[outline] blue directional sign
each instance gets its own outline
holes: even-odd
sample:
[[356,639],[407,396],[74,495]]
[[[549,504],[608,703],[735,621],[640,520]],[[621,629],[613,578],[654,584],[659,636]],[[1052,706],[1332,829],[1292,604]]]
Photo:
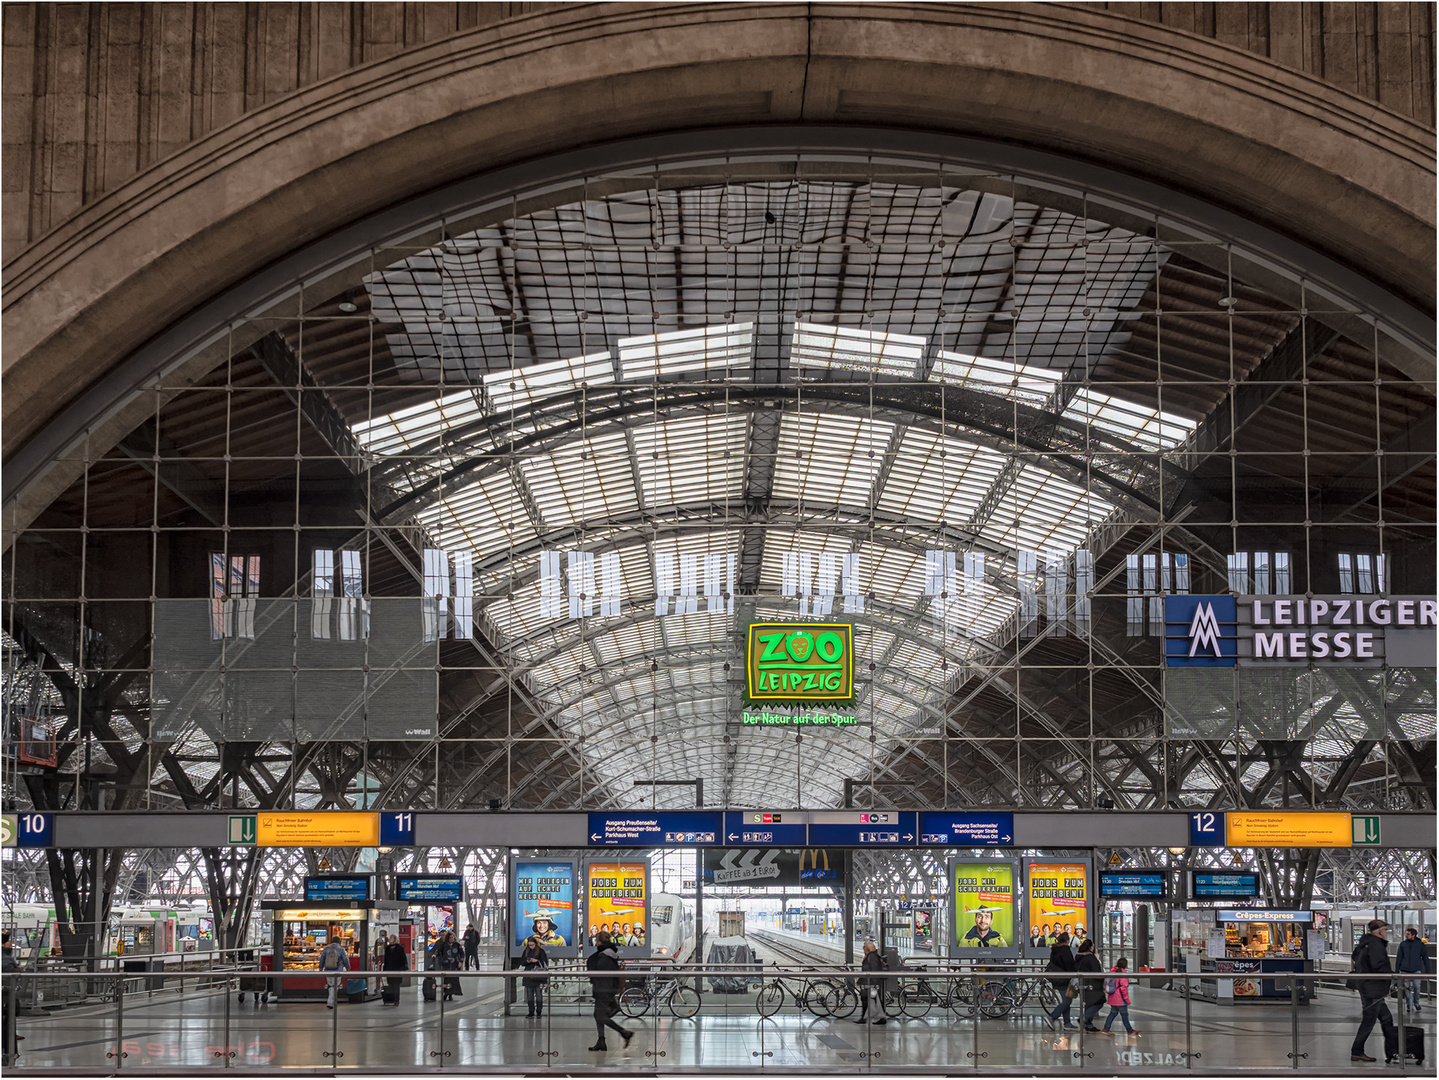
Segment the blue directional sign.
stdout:
[[724,813],[724,839],[726,846],[794,846],[803,847],[808,845],[808,812],[796,811],[730,811]]
[[971,847],[994,846],[998,847],[1013,846],[1014,830],[1014,816],[1012,812],[970,813],[939,811],[926,811],[919,814],[919,844],[924,845]]
[[915,846],[918,834],[916,811],[835,811],[831,812],[810,812],[809,845],[814,846],[893,847]]
[[414,814],[411,810],[401,812],[380,812],[380,834],[379,847],[406,847],[414,845]]
[[1220,811],[1204,811],[1189,813],[1189,847],[1226,847],[1226,814]]
[[54,847],[54,815],[50,813],[19,813],[15,841],[15,845],[22,848]]
[[697,846],[721,844],[722,816],[721,812],[689,811],[659,811],[650,813],[636,812],[627,813],[589,812],[588,846],[620,847]]

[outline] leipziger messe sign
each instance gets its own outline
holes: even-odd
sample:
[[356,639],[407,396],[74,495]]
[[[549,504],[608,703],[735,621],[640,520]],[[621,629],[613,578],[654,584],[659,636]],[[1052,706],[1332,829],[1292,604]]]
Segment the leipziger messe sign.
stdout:
[[1402,667],[1436,668],[1436,647],[1439,643],[1439,601],[1435,597],[1342,595],[1338,596],[1276,596],[1176,595],[1165,597],[1165,662],[1167,667],[1301,666]]

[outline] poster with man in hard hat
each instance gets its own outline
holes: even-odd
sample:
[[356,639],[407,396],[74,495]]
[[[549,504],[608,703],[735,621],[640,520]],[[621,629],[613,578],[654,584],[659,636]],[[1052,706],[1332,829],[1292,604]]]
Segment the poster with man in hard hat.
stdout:
[[1018,946],[1015,934],[1017,865],[1012,861],[953,859],[949,865],[955,951],[966,955],[992,957],[1017,955]]

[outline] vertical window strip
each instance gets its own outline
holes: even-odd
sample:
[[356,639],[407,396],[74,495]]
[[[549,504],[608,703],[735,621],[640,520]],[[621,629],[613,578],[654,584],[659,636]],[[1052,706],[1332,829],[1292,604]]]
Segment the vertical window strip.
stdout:
[[427,642],[437,641],[447,635],[447,616],[448,598],[450,594],[448,557],[444,549],[425,549],[423,560],[424,582],[423,614],[424,632],[423,640]]
[[1030,638],[1037,634],[1038,622],[1037,570],[1037,554],[1033,551],[1019,550],[1016,556],[1016,574],[1020,605],[1019,616],[1021,637]]
[[1371,556],[1367,554],[1357,554],[1355,558],[1355,591],[1360,594],[1371,594],[1375,591]]
[[1092,554],[1088,549],[1081,548],[1075,551],[1075,598],[1074,621],[1077,636],[1088,639],[1092,627],[1091,596],[1094,586],[1094,566]]
[[620,556],[617,551],[607,551],[600,555],[600,613],[601,617],[620,616],[622,607],[623,577]]
[[312,553],[312,587],[311,632],[312,639],[327,640],[331,637],[330,618],[335,587],[334,572],[334,553],[326,549],[315,549]]
[[568,571],[568,615],[570,619],[587,618],[593,616],[595,592],[595,553],[583,551],[571,551],[567,553]]
[[675,564],[673,552],[656,552],[655,557],[655,587],[656,591],[655,610],[656,617],[666,617],[669,613],[669,604],[675,593]]
[[860,556],[857,552],[843,555],[842,568],[843,611],[847,614],[863,613],[865,600],[860,583]]
[[1347,553],[1338,553],[1339,589],[1341,594],[1352,594],[1354,590],[1353,560],[1351,555]]
[[1051,635],[1058,637],[1067,636],[1065,626],[1068,586],[1067,560],[1064,553],[1059,551],[1047,551],[1046,556],[1046,615],[1050,628]]
[[556,619],[563,618],[565,613],[565,605],[562,594],[561,552],[554,550],[542,550],[539,554],[540,601],[540,616],[545,619]]
[[455,587],[454,612],[454,632],[457,639],[472,640],[474,636],[474,598],[473,553],[466,549],[454,551]]
[[1245,595],[1250,594],[1248,568],[1248,552],[1237,552],[1227,556],[1229,584],[1230,591],[1239,595]]
[[1127,592],[1126,615],[1126,636],[1139,637],[1144,635],[1144,609],[1141,562],[1139,554],[1127,554],[1126,559],[1126,576]]
[[699,572],[696,554],[682,554],[680,558],[679,585],[679,593],[675,610],[676,615],[695,614],[699,608],[697,596]]
[[824,552],[819,555],[817,584],[814,597],[813,614],[818,617],[828,617],[833,611],[833,601],[838,583],[838,557],[832,553]]
[[1271,577],[1269,552],[1260,551],[1252,553],[1254,591],[1256,595],[1271,595],[1273,591]]
[[1274,583],[1275,593],[1279,595],[1288,595],[1292,589],[1292,583],[1290,565],[1290,555],[1286,552],[1277,552],[1272,555],[1273,561]]

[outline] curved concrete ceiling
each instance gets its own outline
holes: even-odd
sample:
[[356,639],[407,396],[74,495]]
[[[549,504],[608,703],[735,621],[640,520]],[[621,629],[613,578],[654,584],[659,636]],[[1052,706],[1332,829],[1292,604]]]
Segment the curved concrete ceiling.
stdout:
[[1108,12],[1054,5],[958,5],[644,4],[571,8],[518,18],[359,68],[292,94],[180,151],[82,211],[5,266],[4,453],[9,458],[79,394],[165,328],[305,244],[458,178],[636,136],[753,125],[863,126],[968,136],[1103,165],[1201,200],[1292,241],[1433,319],[1435,200],[1433,131],[1367,101],[1238,49]]

